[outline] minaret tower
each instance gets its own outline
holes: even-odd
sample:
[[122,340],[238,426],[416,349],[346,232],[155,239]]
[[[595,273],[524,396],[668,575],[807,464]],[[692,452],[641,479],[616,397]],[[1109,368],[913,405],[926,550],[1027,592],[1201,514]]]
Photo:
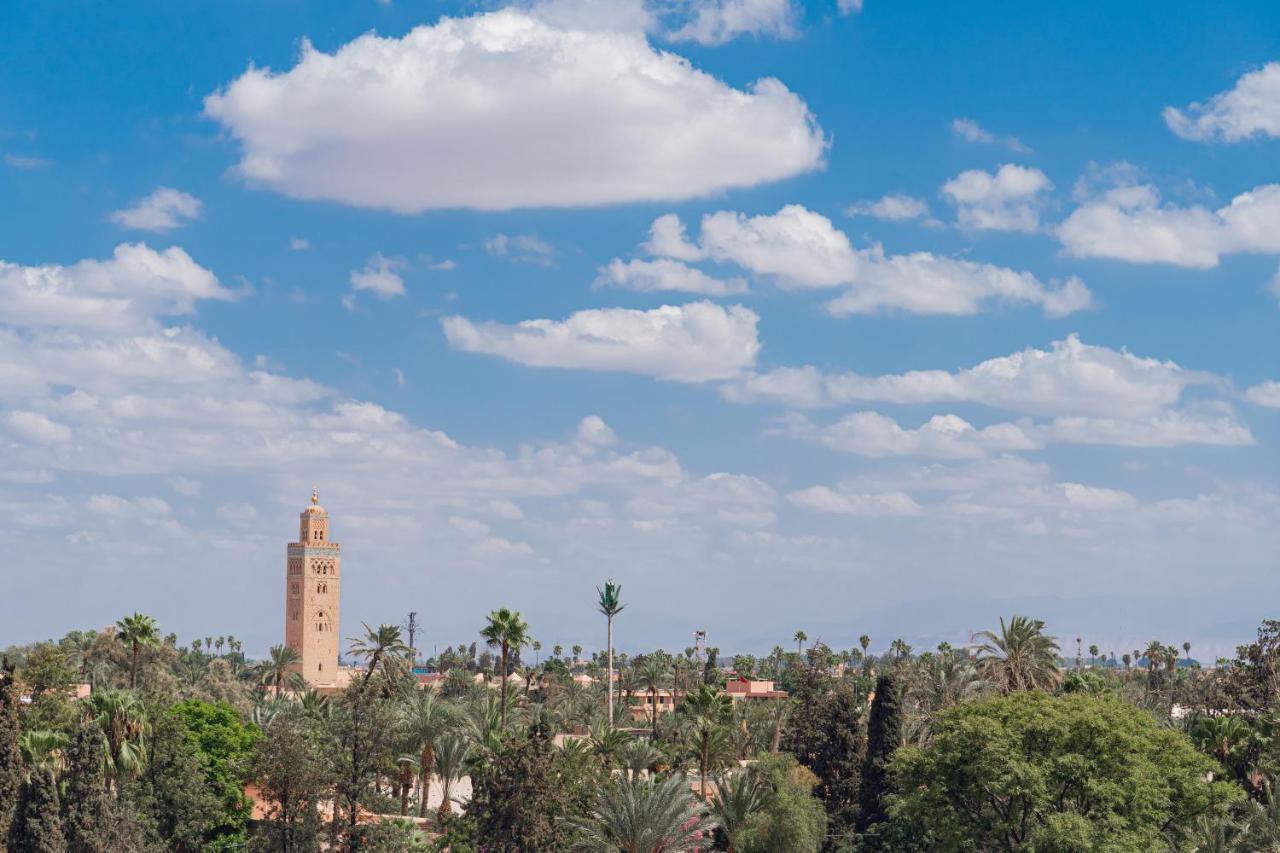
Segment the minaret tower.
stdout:
[[300,514],[300,541],[287,545],[285,643],[300,656],[300,663],[293,668],[312,686],[332,686],[336,682],[338,666],[340,582],[340,545],[329,540],[328,515],[318,501],[318,491],[313,489],[310,505]]

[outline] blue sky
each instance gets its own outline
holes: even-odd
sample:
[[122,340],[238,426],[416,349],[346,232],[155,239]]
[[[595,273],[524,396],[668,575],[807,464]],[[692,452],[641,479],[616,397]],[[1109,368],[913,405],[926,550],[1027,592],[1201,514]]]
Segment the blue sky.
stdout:
[[312,485],[318,486],[345,549],[344,631],[419,610],[433,644],[469,640],[491,607],[522,608],[542,643],[597,645],[592,587],[613,575],[633,602],[622,645],[683,647],[696,627],[722,647],[763,652],[798,629],[843,647],[863,632],[933,644],[1022,610],[1119,652],[1156,637],[1221,653],[1250,635],[1275,594],[1280,462],[1280,186],[1280,16],[1265,3],[1167,5],[1160,16],[1103,3],[1058,13],[1029,4],[798,3],[785,0],[555,1],[519,4],[258,1],[179,8],[164,3],[9,3],[0,12],[0,452],[0,528],[10,544],[0,644],[102,623],[139,608],[184,636],[232,633],[257,652],[278,641],[283,547]]

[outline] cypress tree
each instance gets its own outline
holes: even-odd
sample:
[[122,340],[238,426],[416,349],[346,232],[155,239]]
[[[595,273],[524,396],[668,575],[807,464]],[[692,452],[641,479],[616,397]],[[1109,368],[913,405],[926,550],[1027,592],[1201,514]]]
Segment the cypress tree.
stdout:
[[23,763],[18,744],[20,733],[18,710],[19,698],[14,678],[14,668],[6,658],[0,666],[0,840],[8,837],[23,778]]
[[865,833],[886,819],[886,796],[891,790],[888,775],[888,761],[902,741],[903,719],[900,697],[894,675],[886,674],[877,678],[875,696],[869,716],[867,747],[863,762],[858,827],[859,832]]
[[36,770],[22,787],[10,830],[9,853],[67,853],[67,846],[61,827],[60,812],[56,785],[52,775],[46,771]]
[[63,802],[64,823],[67,846],[70,853],[106,853],[106,823],[108,816],[108,805],[103,760],[105,741],[99,728],[89,721],[84,721],[77,732],[68,757],[67,786]]
[[848,845],[855,828],[864,750],[862,722],[863,704],[845,684],[832,680],[816,667],[806,667],[794,694],[795,701],[783,747],[819,779],[814,793],[822,803],[828,817],[828,843],[825,849],[843,849],[841,845]]

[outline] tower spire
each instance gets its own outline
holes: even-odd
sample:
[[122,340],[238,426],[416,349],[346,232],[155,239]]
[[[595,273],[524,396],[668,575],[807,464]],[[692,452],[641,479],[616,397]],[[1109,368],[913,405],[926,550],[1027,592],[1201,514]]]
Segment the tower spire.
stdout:
[[318,505],[318,488],[313,486],[311,497],[311,505]]

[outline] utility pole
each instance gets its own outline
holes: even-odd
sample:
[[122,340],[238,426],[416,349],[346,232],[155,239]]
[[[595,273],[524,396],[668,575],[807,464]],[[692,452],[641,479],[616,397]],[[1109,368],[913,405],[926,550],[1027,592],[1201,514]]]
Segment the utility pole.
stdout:
[[416,665],[416,649],[415,640],[417,631],[416,610],[409,613],[407,626],[411,656],[411,667]]

